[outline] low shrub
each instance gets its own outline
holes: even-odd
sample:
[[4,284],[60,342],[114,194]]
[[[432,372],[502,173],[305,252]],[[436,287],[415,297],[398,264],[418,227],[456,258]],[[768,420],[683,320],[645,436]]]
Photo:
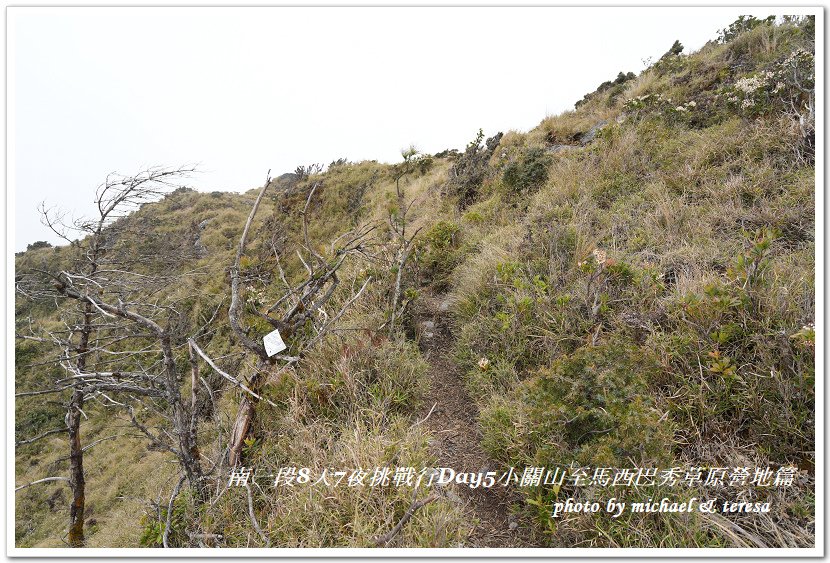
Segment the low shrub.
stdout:
[[500,142],[503,134],[499,133],[485,141],[483,132],[481,129],[476,138],[468,144],[463,154],[458,157],[453,165],[449,170],[448,177],[447,191],[448,195],[456,200],[459,208],[464,209],[474,202],[478,197],[481,185],[495,173],[489,165],[490,159]]
[[523,153],[520,158],[508,164],[504,168],[502,178],[505,185],[513,191],[528,192],[538,188],[548,179],[548,166],[550,162],[550,157],[542,148],[534,147]]

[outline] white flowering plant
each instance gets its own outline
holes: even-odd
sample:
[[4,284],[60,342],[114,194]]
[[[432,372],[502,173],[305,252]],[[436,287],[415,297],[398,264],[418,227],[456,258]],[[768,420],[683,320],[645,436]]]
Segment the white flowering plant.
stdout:
[[812,117],[815,82],[815,62],[813,54],[803,49],[798,49],[768,69],[740,78],[731,85],[723,89],[721,94],[729,105],[735,108],[742,114],[748,117],[756,117],[779,111],[796,114],[800,116],[806,112]]
[[669,123],[688,123],[690,118],[697,107],[697,103],[693,100],[683,103],[674,102],[671,97],[664,97],[662,94],[656,93],[634,97],[627,100],[623,106],[625,111],[629,114],[636,116],[641,116],[647,114],[652,114],[659,115],[666,119]]

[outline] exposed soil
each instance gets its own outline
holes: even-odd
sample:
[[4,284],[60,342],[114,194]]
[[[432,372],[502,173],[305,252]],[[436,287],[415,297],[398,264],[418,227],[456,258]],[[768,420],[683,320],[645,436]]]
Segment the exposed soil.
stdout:
[[[434,437],[431,446],[439,466],[452,468],[457,472],[479,472],[496,471],[499,477],[504,469],[490,459],[481,447],[481,434],[478,421],[478,408],[466,391],[458,369],[449,356],[453,347],[452,325],[446,311],[442,311],[443,296],[426,296],[424,306],[418,317],[421,350],[430,367],[428,374],[430,387],[423,409],[422,418],[436,405],[424,424]],[[469,540],[469,547],[532,547],[529,530],[517,515],[512,513],[511,506],[521,503],[521,496],[500,484],[487,488],[472,489],[465,485],[455,485],[453,491],[467,503],[477,522]],[[431,322],[435,325],[424,328],[424,323]]]

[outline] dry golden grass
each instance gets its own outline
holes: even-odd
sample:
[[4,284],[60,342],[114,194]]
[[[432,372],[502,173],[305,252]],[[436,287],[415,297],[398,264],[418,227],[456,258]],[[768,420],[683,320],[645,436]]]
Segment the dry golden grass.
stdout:
[[[427,172],[412,172],[401,179],[410,234],[421,228],[421,238],[442,221],[457,231],[445,257],[452,268],[446,300],[455,319],[454,352],[471,394],[480,407],[484,446],[503,463],[547,462],[533,433],[557,426],[542,408],[531,408],[528,394],[552,363],[623,341],[659,366],[642,394],[625,403],[642,406],[633,432],[647,432],[656,417],[675,430],[670,454],[676,463],[761,465],[797,460],[809,468],[812,412],[810,348],[793,344],[794,332],[814,319],[815,179],[790,115],[748,119],[722,107],[701,126],[675,122],[660,115],[629,116],[617,123],[625,99],[658,92],[679,102],[712,92],[731,64],[767,64],[796,44],[792,30],[762,26],[726,45],[709,44],[664,74],[652,68],[629,82],[613,105],[598,95],[576,110],[548,117],[528,133],[508,131],[490,160],[491,173],[463,211],[441,196],[452,162],[438,159]],[[314,468],[427,467],[435,462],[429,435],[413,418],[425,391],[427,363],[407,334],[418,333],[407,316],[401,331],[377,330],[387,319],[394,270],[386,260],[349,262],[341,271],[342,287],[358,286],[370,273],[375,281],[322,344],[308,354],[297,367],[271,379],[264,393],[281,407],[261,407],[245,463],[271,471],[290,465]],[[541,517],[538,525],[554,546],[805,546],[814,543],[814,485],[809,474],[795,488],[769,496],[781,509],[771,516],[634,518],[615,523],[582,515],[555,524]],[[411,489],[305,486],[274,488],[266,480],[254,490],[254,513],[273,547],[369,546],[399,520],[412,500]],[[147,450],[142,440],[122,438],[91,449],[87,461],[90,546],[136,547],[149,502],[169,495],[177,471],[169,456]],[[161,218],[160,228],[175,235],[195,221],[211,220],[200,237],[211,253],[195,263],[207,273],[165,293],[176,300],[201,295],[192,312],[202,314],[219,304],[227,288],[225,274],[255,191],[237,197],[189,193],[141,211]],[[365,162],[345,165],[312,179],[324,182],[310,208],[309,234],[321,247],[360,222],[386,223],[398,203],[392,166]],[[418,512],[391,545],[453,548],[466,542],[476,515],[449,494]],[[65,500],[49,498],[64,485],[49,484],[17,493],[17,544],[58,547],[67,519]],[[289,196],[267,199],[255,223],[247,260],[259,267],[271,256],[268,238],[282,228],[289,247],[300,240],[301,219],[290,210],[305,202],[308,180]],[[245,489],[228,489],[192,525],[193,529],[225,535],[224,546],[263,546],[250,522]],[[527,190],[510,190],[503,169],[533,150],[556,144],[578,145],[578,137],[604,119],[609,123],[590,145],[544,155],[547,179]],[[55,473],[50,465],[64,454],[65,441],[55,438],[17,455],[16,478],[18,484]],[[226,388],[217,403],[216,419],[202,423],[203,452],[216,457],[235,413],[239,394]],[[741,281],[739,264],[751,252],[762,227],[777,228],[757,279]],[[734,382],[708,369],[712,351],[740,358]],[[403,281],[416,300],[435,287],[412,262]],[[105,414],[93,410],[83,436],[87,443],[112,433]],[[373,250],[388,259],[397,249],[387,226],[382,226]],[[236,350],[225,326],[215,334],[210,350],[223,355]],[[57,263],[59,254],[47,248],[20,258],[20,264]],[[302,265],[294,255],[284,258],[289,279],[301,274]],[[714,334],[725,327],[735,331],[734,340],[718,341]],[[568,439],[551,431],[550,442],[567,449]],[[473,366],[485,355],[491,370],[485,374]],[[254,368],[247,360],[234,372],[243,377]],[[605,268],[591,271],[598,250]],[[327,314],[346,300],[338,295]],[[423,241],[422,254],[436,251]]]

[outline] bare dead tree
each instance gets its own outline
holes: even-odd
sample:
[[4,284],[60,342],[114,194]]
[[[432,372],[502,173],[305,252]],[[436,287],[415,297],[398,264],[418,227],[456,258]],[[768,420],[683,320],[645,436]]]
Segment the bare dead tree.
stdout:
[[[119,350],[120,363],[132,368],[104,370],[100,362],[92,369],[83,370],[65,360],[61,363],[70,376],[57,384],[69,381],[85,396],[97,398],[105,405],[124,409],[131,423],[154,447],[176,455],[197,503],[205,500],[205,485],[198,444],[195,404],[195,396],[188,403],[183,396],[181,382],[197,380],[197,372],[192,372],[188,378],[177,366],[177,351],[186,345],[184,338],[177,333],[177,322],[182,314],[171,305],[159,305],[139,300],[135,294],[129,302],[119,297],[108,299],[107,293],[93,294],[85,287],[78,286],[71,276],[62,271],[54,278],[56,291],[63,296],[91,306],[102,315],[119,320],[107,333],[104,337],[117,334],[119,340],[131,340],[141,347]],[[112,339],[100,338],[98,342],[90,346],[90,352],[101,354],[116,353],[111,345]],[[139,412],[148,410],[155,415],[157,430],[139,419]],[[196,393],[196,387],[191,387],[191,394]]]
[[809,157],[814,158],[815,128],[815,61],[813,53],[800,48],[788,56],[781,64],[781,77],[785,83],[779,82],[780,90],[778,96],[784,107],[784,111],[796,126],[798,130],[801,142],[796,145],[795,150],[796,156],[799,162],[806,163]]
[[253,422],[256,406],[261,398],[258,394],[270,369],[279,361],[284,362],[280,369],[285,369],[299,361],[305,351],[316,344],[363,292],[371,280],[371,276],[346,300],[337,313],[329,318],[322,310],[335,295],[341,283],[338,273],[348,256],[364,254],[377,225],[367,225],[348,231],[339,237],[329,256],[322,256],[308,236],[309,208],[313,197],[321,184],[316,182],[310,189],[302,211],[302,243],[296,253],[306,272],[301,281],[290,284],[281,265],[279,251],[274,247],[275,267],[284,286],[282,295],[264,310],[252,309],[246,313],[264,320],[280,333],[283,339],[292,338],[301,328],[310,324],[314,335],[294,344],[296,355],[269,354],[258,338],[253,338],[251,327],[244,324],[243,311],[241,262],[253,221],[271,181],[270,173],[252,208],[242,233],[233,265],[230,269],[231,299],[228,314],[232,329],[242,345],[256,357],[256,369],[249,382],[249,392],[242,396],[229,441],[229,462],[232,467],[239,464],[245,439]]
[[[64,320],[67,330],[64,334],[51,333],[48,339],[18,334],[19,338],[50,342],[61,350],[61,363],[74,375],[51,389],[21,393],[17,396],[56,393],[71,389],[65,420],[68,435],[70,468],[68,482],[72,495],[68,541],[70,547],[83,547],[84,541],[85,485],[83,457],[80,428],[84,405],[91,392],[103,393],[104,388],[116,389],[117,385],[102,382],[97,388],[85,377],[90,371],[90,357],[107,349],[98,337],[102,333],[112,333],[113,324],[107,320],[120,315],[106,312],[91,296],[102,293],[106,289],[123,288],[124,256],[112,251],[118,237],[123,235],[114,225],[145,203],[157,200],[178,185],[178,181],[192,172],[193,168],[150,168],[134,176],[109,175],[104,183],[97,187],[95,201],[97,214],[94,218],[69,221],[65,213],[46,208],[45,203],[40,206],[42,222],[73,247],[76,255],[70,270],[59,272],[42,272],[52,279],[58,292],[75,299],[79,307],[67,311]],[[33,442],[59,431],[53,430],[29,440],[22,440],[18,445]],[[35,296],[18,284],[18,291],[29,299]],[[117,340],[109,337],[110,344]]]

